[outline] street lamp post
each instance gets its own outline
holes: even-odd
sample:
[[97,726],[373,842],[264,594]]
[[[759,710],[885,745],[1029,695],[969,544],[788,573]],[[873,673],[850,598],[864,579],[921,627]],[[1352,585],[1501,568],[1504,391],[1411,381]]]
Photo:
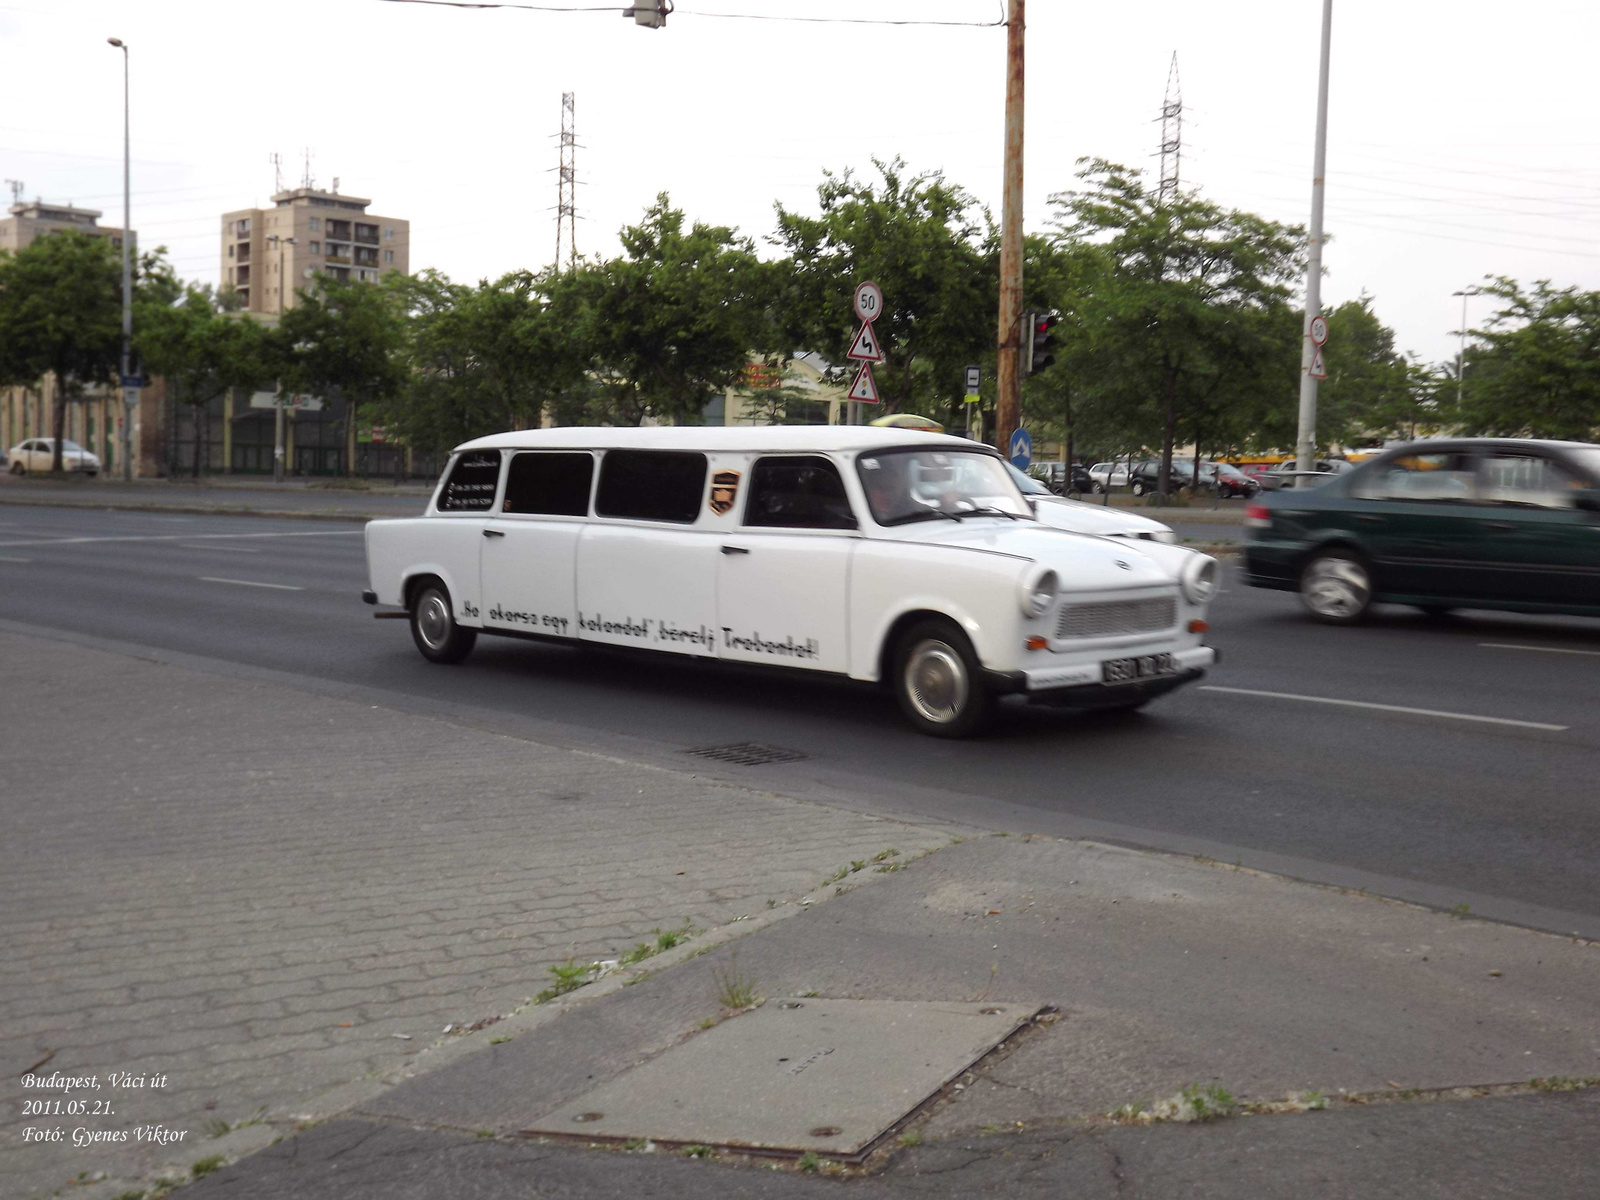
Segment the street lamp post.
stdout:
[[121,242],[122,288],[123,298],[120,370],[124,403],[120,439],[121,475],[125,482],[133,479],[132,447],[132,423],[138,388],[130,388],[127,382],[131,371],[132,299],[131,276],[131,193],[129,47],[119,38],[107,38],[108,44],[122,51],[124,58],[124,217]]
[[1332,6],[1333,0],[1324,0],[1322,22],[1311,216],[1308,234],[1308,261],[1302,348],[1297,441],[1297,471],[1311,471],[1315,464],[1318,379],[1311,374],[1317,347],[1311,336],[1311,321],[1320,314],[1327,118]]
[[[285,420],[281,383],[275,397],[275,435],[273,475],[275,483],[283,483],[285,474]],[[295,236],[283,237],[269,234],[266,240],[278,247],[278,261],[277,308],[280,319],[284,311],[284,245],[297,243]]]
[[1457,369],[1457,401],[1458,411],[1463,401],[1464,365],[1465,340],[1467,335],[1467,307],[1469,298],[1480,294],[1480,288],[1470,287],[1451,294],[1462,298],[1462,314],[1459,338]]

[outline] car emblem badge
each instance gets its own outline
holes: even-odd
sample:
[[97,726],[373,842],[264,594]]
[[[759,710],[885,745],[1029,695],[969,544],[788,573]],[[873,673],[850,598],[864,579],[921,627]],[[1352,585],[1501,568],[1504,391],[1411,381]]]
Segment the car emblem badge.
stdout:
[[1121,560],[1114,560],[1117,566],[1125,570],[1131,570],[1131,566],[1127,561]]
[[737,471],[726,470],[716,472],[713,476],[709,504],[712,511],[719,516],[726,514],[734,505],[738,490],[740,475]]

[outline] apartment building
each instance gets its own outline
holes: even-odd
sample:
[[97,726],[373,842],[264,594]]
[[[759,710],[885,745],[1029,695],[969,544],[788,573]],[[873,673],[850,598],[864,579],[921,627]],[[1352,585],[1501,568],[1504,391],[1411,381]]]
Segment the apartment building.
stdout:
[[367,213],[371,200],[303,186],[273,195],[273,207],[239,210],[222,215],[220,285],[236,289],[248,313],[278,315],[295,305],[296,293],[310,285],[319,275],[345,280],[376,282],[384,273],[409,271],[409,221]]

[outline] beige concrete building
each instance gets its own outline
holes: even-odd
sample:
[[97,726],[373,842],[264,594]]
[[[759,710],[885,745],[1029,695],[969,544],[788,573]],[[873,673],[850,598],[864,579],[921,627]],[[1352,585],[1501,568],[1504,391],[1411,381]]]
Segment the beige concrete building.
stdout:
[[220,286],[237,290],[248,313],[277,315],[294,306],[297,292],[311,285],[319,275],[348,280],[376,282],[384,273],[409,271],[409,221],[369,214],[370,200],[304,186],[273,195],[273,207],[239,210],[222,215]]
[[[124,230],[98,224],[102,211],[35,200],[11,205],[8,216],[0,220],[0,251],[18,252],[45,235],[68,231],[108,238],[120,249]],[[109,475],[121,474],[115,458],[120,442],[120,421],[127,415],[116,387],[92,386],[85,390],[82,400],[66,406],[64,437],[89,449],[100,458]],[[31,387],[17,387],[0,390],[0,454],[28,437],[52,437],[56,381],[48,377]],[[142,476],[161,474],[161,392],[146,387],[134,417],[135,473]],[[132,235],[132,247],[137,250],[137,232]]]

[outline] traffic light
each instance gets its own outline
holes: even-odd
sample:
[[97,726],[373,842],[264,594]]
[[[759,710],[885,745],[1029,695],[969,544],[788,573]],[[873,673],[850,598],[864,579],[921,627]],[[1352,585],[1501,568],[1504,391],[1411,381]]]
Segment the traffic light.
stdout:
[[663,28],[667,17],[672,10],[671,0],[635,0],[633,7],[622,9],[622,14],[625,18],[631,16],[637,25],[652,28]]
[[1025,378],[1043,371],[1053,364],[1054,330],[1059,321],[1058,315],[1052,312],[1026,312],[1027,329],[1022,346],[1022,364],[1021,377]]

